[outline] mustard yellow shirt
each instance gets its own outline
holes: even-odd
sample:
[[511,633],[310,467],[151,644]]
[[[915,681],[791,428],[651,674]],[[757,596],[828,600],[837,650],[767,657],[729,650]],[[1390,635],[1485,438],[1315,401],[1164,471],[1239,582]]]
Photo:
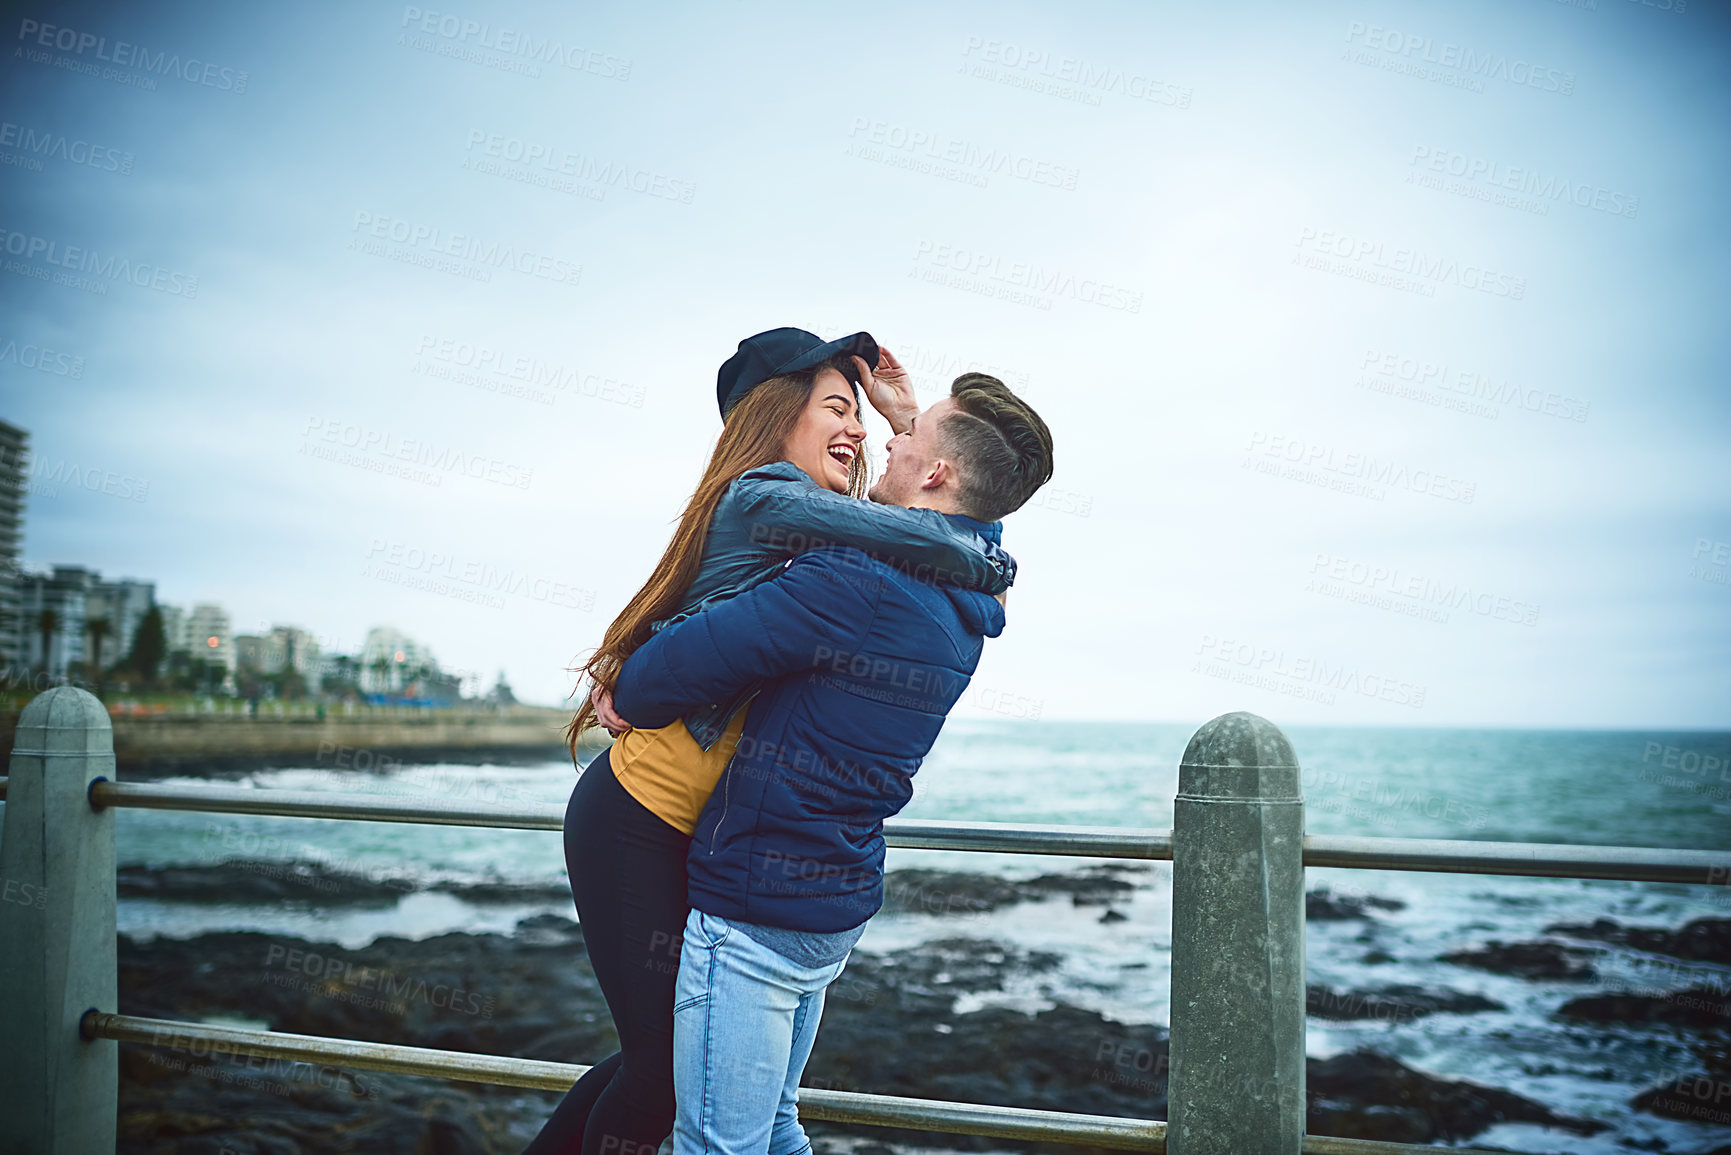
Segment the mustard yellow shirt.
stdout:
[[616,739],[609,754],[612,770],[623,788],[647,809],[688,836],[694,833],[699,817],[740,738],[749,707],[738,712],[709,751],[703,751],[681,720],[657,729],[631,729]]

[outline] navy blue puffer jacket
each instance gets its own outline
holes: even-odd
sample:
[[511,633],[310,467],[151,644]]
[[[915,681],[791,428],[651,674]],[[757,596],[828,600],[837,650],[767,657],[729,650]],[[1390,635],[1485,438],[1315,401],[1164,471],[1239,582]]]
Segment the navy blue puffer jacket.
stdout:
[[[911,799],[912,779],[977,667],[985,639],[1002,633],[1003,607],[986,593],[922,582],[850,548],[801,553],[781,576],[657,633],[626,662],[613,692],[616,711],[635,726],[660,727],[754,679],[767,682],[751,709],[738,747],[699,820],[688,858],[691,905],[726,918],[794,930],[832,932],[858,927],[882,906],[883,822]],[[952,514],[950,520],[997,542],[1001,527]]]

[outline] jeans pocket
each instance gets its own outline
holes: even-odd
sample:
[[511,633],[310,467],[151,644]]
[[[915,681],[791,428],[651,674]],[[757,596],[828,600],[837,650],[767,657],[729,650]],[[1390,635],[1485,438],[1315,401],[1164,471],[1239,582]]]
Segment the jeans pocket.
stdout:
[[732,931],[732,927],[724,920],[701,911],[693,911],[695,917],[687,923],[686,943],[701,949],[714,950],[720,947],[726,942]]

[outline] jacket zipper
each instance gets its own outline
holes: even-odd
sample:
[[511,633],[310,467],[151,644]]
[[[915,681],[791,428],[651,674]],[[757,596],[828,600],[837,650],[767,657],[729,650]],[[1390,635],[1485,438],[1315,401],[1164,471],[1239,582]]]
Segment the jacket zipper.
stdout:
[[718,841],[720,828],[725,819],[730,803],[730,796],[731,776],[724,767],[724,802],[723,809],[712,832],[708,853],[711,857],[715,852],[715,848]]

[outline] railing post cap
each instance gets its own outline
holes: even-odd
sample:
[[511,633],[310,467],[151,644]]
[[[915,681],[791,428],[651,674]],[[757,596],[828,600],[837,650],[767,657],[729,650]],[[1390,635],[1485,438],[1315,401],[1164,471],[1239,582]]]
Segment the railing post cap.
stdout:
[[1271,800],[1296,800],[1300,795],[1299,766],[1290,742],[1276,724],[1254,714],[1241,711],[1218,716],[1200,727],[1187,746],[1180,765],[1179,795],[1202,799]]
[[101,701],[91,693],[75,686],[63,685],[48,689],[31,700],[19,715],[14,743],[15,750],[32,753],[112,753],[112,725],[107,712]]

